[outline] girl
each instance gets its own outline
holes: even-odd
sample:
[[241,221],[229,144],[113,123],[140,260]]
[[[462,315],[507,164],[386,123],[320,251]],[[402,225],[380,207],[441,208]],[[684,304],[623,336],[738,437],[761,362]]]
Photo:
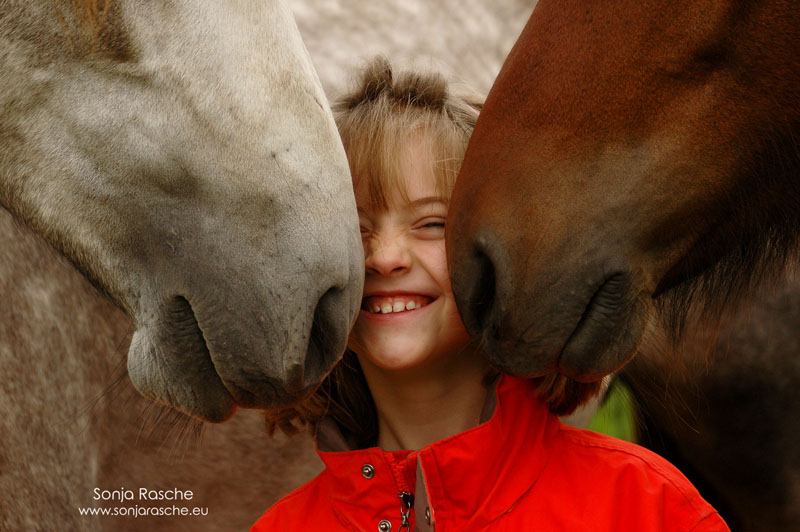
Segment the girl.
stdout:
[[291,432],[294,420],[311,425],[325,470],[314,479],[278,502],[261,517],[251,531],[299,530],[398,531],[590,530],[595,531],[726,531],[725,523],[676,469],[659,457],[635,445],[562,425],[539,399],[533,381],[496,375],[470,340],[458,315],[449,281],[444,245],[444,228],[450,193],[480,106],[451,94],[441,76],[407,73],[395,78],[387,61],[379,57],[364,70],[359,87],[333,108],[352,170],[364,248],[366,273],[362,307],[342,361],[305,405],[280,413],[276,425]]

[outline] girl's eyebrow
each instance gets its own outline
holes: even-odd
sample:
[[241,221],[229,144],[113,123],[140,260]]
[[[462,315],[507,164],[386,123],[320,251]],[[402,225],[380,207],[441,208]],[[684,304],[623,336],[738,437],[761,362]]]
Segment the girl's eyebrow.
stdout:
[[443,206],[447,206],[449,202],[446,197],[438,196],[429,196],[421,198],[406,203],[406,206],[410,208],[415,208],[435,203],[439,203],[443,205]]
[[[404,204],[402,208],[411,210],[431,204],[440,204],[446,208],[449,204],[449,198],[442,196],[426,196],[428,197],[419,198]],[[357,206],[357,212],[362,215],[367,215],[367,210]]]

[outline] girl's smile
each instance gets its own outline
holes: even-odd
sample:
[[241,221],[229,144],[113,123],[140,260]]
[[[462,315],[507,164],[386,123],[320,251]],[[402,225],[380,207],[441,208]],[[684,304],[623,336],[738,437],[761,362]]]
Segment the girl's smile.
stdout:
[[403,295],[399,296],[376,296],[365,298],[358,319],[365,319],[377,323],[395,324],[402,320],[412,320],[420,318],[426,315],[432,304],[435,305],[440,299],[417,295]]
[[436,298],[418,294],[389,293],[381,294],[365,295],[362,301],[362,309],[369,313],[380,314],[387,314],[404,312],[422,308],[432,302]]

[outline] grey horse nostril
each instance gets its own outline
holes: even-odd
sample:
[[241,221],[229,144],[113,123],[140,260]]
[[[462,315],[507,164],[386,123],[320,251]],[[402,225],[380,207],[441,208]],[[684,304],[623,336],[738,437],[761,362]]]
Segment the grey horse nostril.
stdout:
[[336,287],[332,287],[326,291],[320,299],[314,314],[304,368],[304,383],[306,387],[316,385],[327,373],[343,352],[346,338],[334,338],[330,335],[342,329],[341,324],[337,322],[337,318],[347,306],[347,294],[345,290]]

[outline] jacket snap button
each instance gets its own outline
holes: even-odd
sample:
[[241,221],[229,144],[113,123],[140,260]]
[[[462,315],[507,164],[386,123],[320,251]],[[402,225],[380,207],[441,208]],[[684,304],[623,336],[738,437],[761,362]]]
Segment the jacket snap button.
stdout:
[[430,507],[426,507],[425,512],[425,516],[426,524],[429,525],[431,524],[431,514]]
[[367,479],[371,479],[374,477],[375,471],[373,466],[369,464],[366,464],[362,466],[362,473],[363,477]]
[[391,523],[387,520],[381,520],[378,525],[378,528],[379,532],[390,532],[392,528],[392,527]]

